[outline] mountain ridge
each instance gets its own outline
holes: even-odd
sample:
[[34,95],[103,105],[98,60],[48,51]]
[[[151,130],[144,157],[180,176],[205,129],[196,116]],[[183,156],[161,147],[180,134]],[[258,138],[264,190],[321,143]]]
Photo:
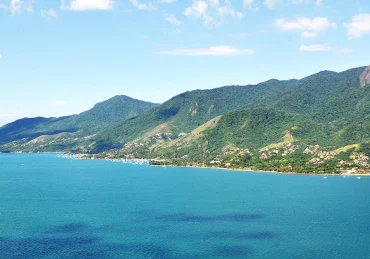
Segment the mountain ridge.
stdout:
[[153,103],[141,101],[124,95],[118,95],[94,105],[91,109],[76,115],[45,118],[46,117],[26,118],[20,119],[0,127],[0,144],[4,143],[4,141],[15,141],[23,139],[27,141],[42,135],[51,135],[63,132],[71,132],[75,133],[81,130],[81,134],[91,134],[102,129],[112,126],[114,124],[137,115],[157,105]]
[[[273,79],[254,85],[239,86],[231,85],[213,89],[188,91],[175,96],[160,105],[154,105],[138,115],[128,116],[126,120],[117,123],[105,128],[100,128],[83,138],[74,132],[70,134],[56,134],[55,137],[43,136],[30,142],[1,146],[2,150],[19,151],[61,150],[76,153],[91,153],[85,157],[104,158],[141,158],[152,159],[153,164],[161,164],[226,167],[231,168],[248,168],[256,170],[272,170],[288,172],[315,173],[338,173],[347,170],[370,171],[370,88],[361,86],[362,75],[367,71],[368,67],[358,67],[341,72],[323,71],[300,79],[282,80]],[[102,110],[97,103],[95,109]],[[50,141],[55,142],[53,146],[48,145]]]

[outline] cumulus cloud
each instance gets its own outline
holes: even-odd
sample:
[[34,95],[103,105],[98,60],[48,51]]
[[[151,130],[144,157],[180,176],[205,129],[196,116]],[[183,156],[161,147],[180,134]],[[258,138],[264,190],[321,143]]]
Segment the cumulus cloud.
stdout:
[[323,0],[316,0],[315,4],[320,7],[322,6],[323,2]]
[[318,32],[313,31],[309,32],[311,31],[305,31],[307,32],[302,32],[301,35],[302,38],[314,38],[318,37]]
[[[310,3],[311,1],[311,0],[264,0],[264,5],[265,5],[269,8],[273,8],[279,4],[283,4],[281,3],[288,4],[294,4],[298,5],[306,3]],[[312,0],[313,4],[314,3],[318,6],[320,7],[322,5],[323,1],[324,0]],[[250,0],[242,0],[247,2]]]
[[34,0],[11,0],[9,4],[0,3],[0,8],[10,12],[13,15],[20,14],[18,13],[25,12],[31,13],[33,12],[33,8]]
[[240,49],[230,46],[213,46],[215,47],[205,48],[179,48],[172,50],[166,51],[162,51],[158,52],[158,54],[163,55],[167,55],[188,56],[234,56],[247,55],[251,55],[254,53],[254,49]]
[[151,3],[142,3],[137,0],[129,0],[131,4],[135,6],[137,9],[142,10],[152,11],[152,10],[156,9],[155,5],[150,2]]
[[252,5],[254,1],[255,0],[243,0],[243,6],[246,7],[252,7]]
[[75,11],[79,11],[98,10],[109,10],[113,8],[113,0],[62,0],[62,3],[61,8],[63,9]]
[[202,1],[200,0],[198,1],[193,1],[193,4],[185,9],[184,14],[184,15],[188,16],[192,16],[196,18],[197,19],[202,19],[204,23],[204,24],[208,24],[212,22],[213,20],[214,19],[207,14],[208,4],[206,1]]
[[307,52],[312,52],[325,51],[329,51],[333,49],[330,44],[315,44],[311,45],[301,45],[300,50],[300,51]]
[[270,8],[274,8],[275,6],[276,5],[282,1],[280,0],[265,0],[264,4],[268,7]]
[[228,16],[238,19],[242,19],[244,16],[244,14],[235,10],[230,0],[193,0],[192,4],[184,10],[184,15],[189,16],[202,20],[205,25],[216,24],[220,23],[224,19]]
[[54,9],[50,8],[51,9],[45,10],[46,9],[41,10],[41,16],[45,18],[46,19],[50,20],[54,19],[58,19],[58,17]]
[[244,18],[244,14],[240,12],[235,11],[230,1],[224,1],[224,5],[220,6],[217,5],[217,9],[218,13],[221,17],[224,17],[229,15],[232,17],[237,18],[235,19],[240,19]]
[[0,60],[1,60],[3,56],[1,52],[0,55]]
[[180,25],[183,23],[179,20],[178,20],[174,14],[171,14],[167,16],[166,19],[169,23],[176,25]]
[[64,100],[59,100],[54,102],[53,101],[52,106],[57,107],[61,107],[65,106],[68,102]]
[[338,27],[337,26],[335,22],[331,22],[325,17],[316,17],[311,19],[305,17],[301,17],[296,20],[290,21],[288,21],[284,19],[277,19],[274,24],[274,26],[281,29],[285,31],[301,31],[301,36],[304,38],[314,38],[318,36],[320,32],[330,29],[334,29]]
[[365,33],[370,33],[370,13],[363,13],[357,15],[352,18],[352,22],[348,23],[344,23],[344,25],[347,29],[347,34],[350,39],[362,37]]
[[159,0],[156,2],[166,4],[170,4],[175,2],[178,0]]
[[243,0],[243,7],[249,10],[258,11],[258,8],[253,7],[253,5],[255,1],[256,0]]

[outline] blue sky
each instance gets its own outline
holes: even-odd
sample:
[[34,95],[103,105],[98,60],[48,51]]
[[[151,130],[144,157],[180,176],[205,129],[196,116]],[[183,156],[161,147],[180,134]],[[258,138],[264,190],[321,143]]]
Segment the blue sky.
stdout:
[[161,0],[0,0],[0,89],[1,93],[0,112],[0,125],[22,117],[70,115],[89,109],[96,103],[120,94],[152,102],[162,102],[179,93],[190,90],[212,88],[236,84],[253,84],[273,78],[281,79],[300,78],[324,70],[342,71],[354,67],[369,65],[370,21],[370,1],[364,0]]

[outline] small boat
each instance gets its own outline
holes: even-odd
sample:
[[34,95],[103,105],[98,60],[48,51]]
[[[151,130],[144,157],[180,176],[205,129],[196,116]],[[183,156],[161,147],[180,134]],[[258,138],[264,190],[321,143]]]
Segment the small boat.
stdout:
[[361,179],[361,177],[357,177],[357,179]]
[[325,179],[327,179],[326,175],[324,178]]

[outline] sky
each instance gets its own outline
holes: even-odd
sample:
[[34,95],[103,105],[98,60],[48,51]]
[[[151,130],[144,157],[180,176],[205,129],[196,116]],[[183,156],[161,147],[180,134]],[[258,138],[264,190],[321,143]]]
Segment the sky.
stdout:
[[369,47],[370,39],[370,0],[143,0],[0,0],[0,126],[20,118],[41,116],[54,117],[75,114],[89,109],[96,103],[121,94],[142,100],[160,103],[182,92],[198,89],[207,89],[230,85],[241,85],[254,84],[274,78],[281,79],[299,79],[322,70],[343,71],[350,68],[370,65]]

